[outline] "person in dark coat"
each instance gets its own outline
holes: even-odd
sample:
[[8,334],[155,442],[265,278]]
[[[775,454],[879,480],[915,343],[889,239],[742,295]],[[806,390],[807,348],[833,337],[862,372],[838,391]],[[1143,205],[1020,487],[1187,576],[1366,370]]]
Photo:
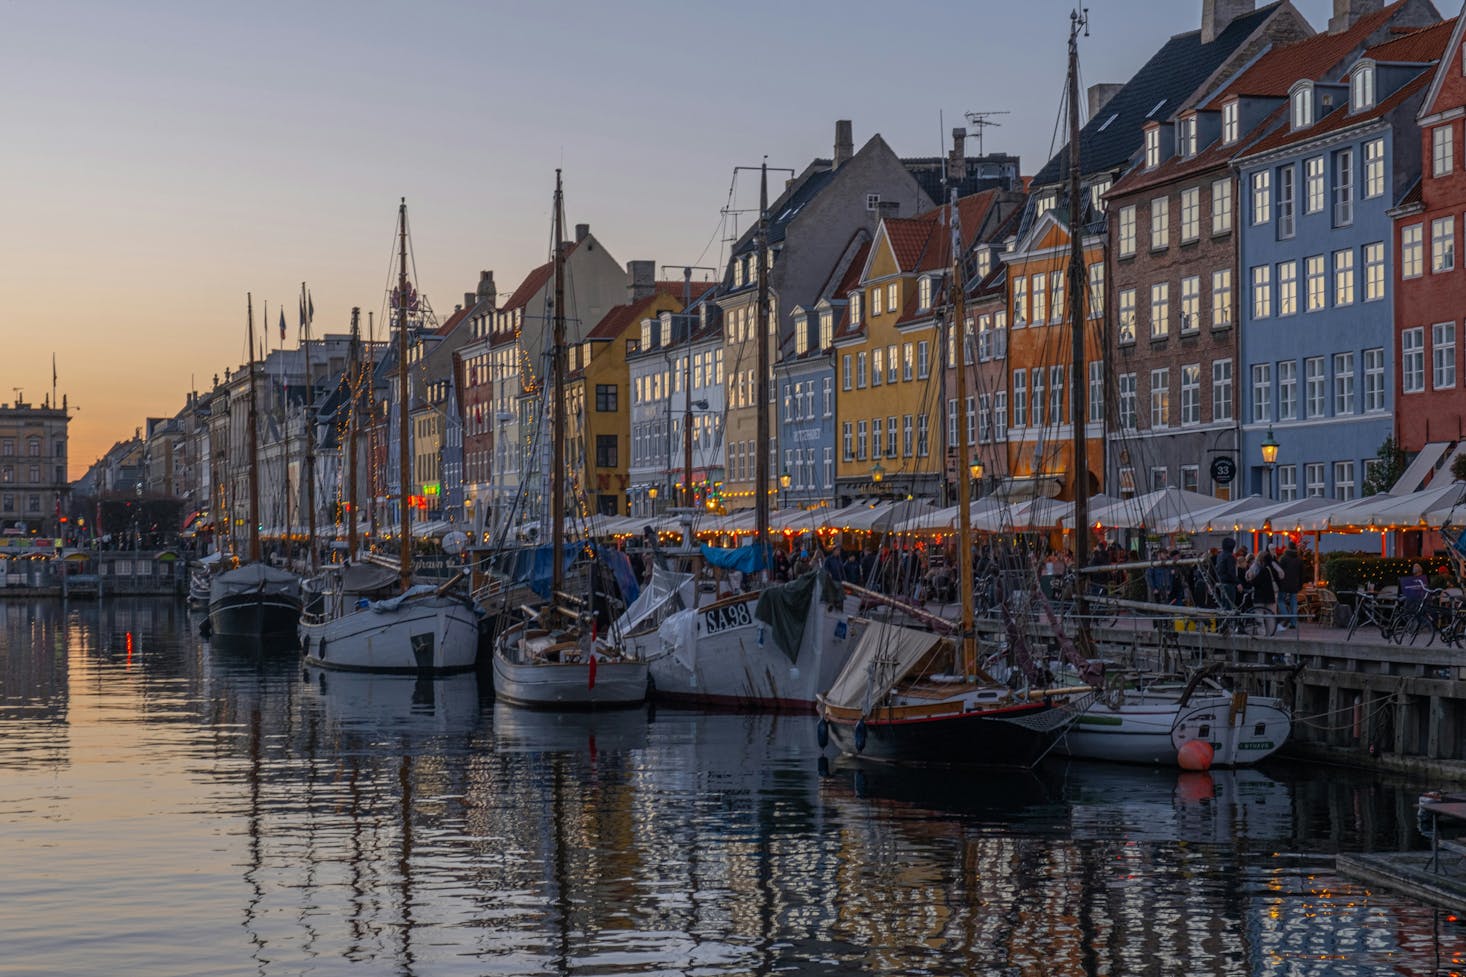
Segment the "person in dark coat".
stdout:
[[1269,633],[1273,630],[1273,626],[1277,619],[1277,584],[1282,574],[1270,546],[1263,546],[1256,555],[1253,564],[1254,569],[1249,569],[1250,581],[1253,591],[1254,606],[1263,611],[1267,616]]
[[1216,556],[1214,565],[1218,584],[1218,600],[1223,610],[1230,611],[1236,609],[1238,594],[1238,577],[1236,560],[1234,554],[1236,543],[1234,539],[1229,537],[1223,540],[1221,552]]
[[1278,562],[1282,575],[1278,585],[1278,601],[1280,616],[1279,630],[1298,629],[1298,595],[1303,588],[1305,568],[1296,544],[1290,543]]
[[847,580],[844,567],[843,555],[840,547],[834,546],[830,551],[824,562],[825,569],[834,583],[839,584]]

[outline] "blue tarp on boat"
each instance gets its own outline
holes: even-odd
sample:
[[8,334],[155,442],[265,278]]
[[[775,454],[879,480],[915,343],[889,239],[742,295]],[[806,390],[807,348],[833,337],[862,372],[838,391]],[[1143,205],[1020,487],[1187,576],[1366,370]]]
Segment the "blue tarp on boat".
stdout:
[[704,544],[701,548],[702,555],[709,565],[722,569],[736,570],[746,574],[763,570],[768,565],[765,553],[766,547],[761,548],[754,542],[736,549],[713,548]]

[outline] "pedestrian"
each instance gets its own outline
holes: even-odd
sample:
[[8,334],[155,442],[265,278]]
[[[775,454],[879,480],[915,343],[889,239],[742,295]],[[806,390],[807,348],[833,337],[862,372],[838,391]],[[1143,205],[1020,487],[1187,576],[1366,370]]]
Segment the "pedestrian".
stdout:
[[1282,575],[1278,585],[1278,601],[1280,616],[1279,630],[1297,629],[1299,624],[1298,615],[1298,595],[1303,586],[1304,572],[1304,565],[1295,543],[1290,542],[1279,561]]
[[1277,621],[1277,586],[1282,575],[1282,569],[1276,565],[1271,548],[1265,545],[1258,552],[1246,573],[1246,580],[1252,584],[1254,606],[1267,614],[1267,633],[1272,633],[1275,629]]
[[1236,609],[1238,596],[1238,567],[1234,553],[1236,546],[1235,540],[1229,537],[1223,540],[1221,552],[1216,555],[1214,562],[1215,572],[1218,583],[1218,591],[1217,598],[1221,609],[1225,612],[1230,612]]
[[1167,556],[1163,550],[1158,549],[1151,554],[1151,565],[1146,568],[1144,575],[1149,600],[1154,603],[1170,603],[1175,574],[1173,567],[1164,562]]

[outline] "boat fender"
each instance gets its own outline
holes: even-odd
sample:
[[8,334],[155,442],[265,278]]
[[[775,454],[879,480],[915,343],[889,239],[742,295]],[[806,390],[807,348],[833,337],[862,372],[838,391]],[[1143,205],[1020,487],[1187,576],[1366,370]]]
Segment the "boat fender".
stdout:
[[821,749],[827,748],[829,736],[828,723],[826,719],[822,718],[817,722],[816,729],[817,742]]
[[817,773],[822,778],[830,776],[830,765],[828,756],[821,754],[817,761]]
[[212,635],[212,629],[211,622],[207,617],[199,624],[199,633],[202,638],[209,639]]
[[857,752],[863,752],[867,739],[867,727],[863,718],[858,720],[854,728],[853,740]]

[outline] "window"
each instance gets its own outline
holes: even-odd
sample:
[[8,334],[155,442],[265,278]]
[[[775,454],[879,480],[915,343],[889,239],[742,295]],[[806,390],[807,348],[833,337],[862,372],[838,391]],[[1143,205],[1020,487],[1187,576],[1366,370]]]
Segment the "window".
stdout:
[[1358,63],[1351,75],[1351,108],[1355,113],[1373,107],[1375,100],[1375,73],[1373,63]]
[[1134,344],[1136,337],[1136,291],[1133,287],[1119,290],[1118,297],[1118,339],[1121,344]]
[[868,453],[868,421],[861,419],[857,425],[856,454],[856,460],[866,460]]
[[1277,363],[1278,387],[1278,420],[1297,420],[1297,363],[1291,359]]
[[1182,191],[1180,195],[1180,217],[1181,223],[1180,234],[1183,243],[1197,240],[1199,236],[1200,219],[1199,202],[1199,189],[1193,187]]
[[833,412],[833,383],[831,377],[825,376],[822,381],[823,391],[823,416],[827,418],[832,416]]
[[1103,420],[1104,394],[1104,361],[1097,360],[1089,362],[1088,371],[1088,411],[1087,420],[1089,424],[1100,424]]
[[1306,84],[1292,92],[1291,98],[1291,126],[1295,129],[1306,127],[1313,123],[1313,90],[1311,85]]
[[897,457],[897,444],[898,440],[897,419],[894,415],[887,418],[887,446],[886,453],[888,457]]
[[1183,426],[1200,424],[1201,417],[1200,400],[1200,364],[1189,364],[1181,366],[1181,414],[1180,421]]
[[1290,165],[1280,168],[1277,192],[1278,220],[1278,235],[1280,239],[1292,238],[1295,233],[1295,166]]
[[1050,315],[1051,321],[1056,323],[1062,321],[1064,315],[1065,289],[1065,280],[1066,272],[1056,271],[1050,274],[1051,301],[1050,306]]
[[1133,256],[1136,252],[1136,228],[1137,222],[1135,206],[1131,205],[1121,208],[1119,213],[1118,234],[1118,252],[1120,257]]
[[1178,154],[1188,158],[1196,154],[1197,142],[1196,119],[1194,115],[1183,119],[1178,123],[1177,134],[1177,140]]
[[1103,315],[1105,303],[1105,264],[1101,261],[1088,264],[1088,288],[1086,297],[1087,301],[1089,318],[1097,318]]
[[1325,159],[1322,155],[1306,159],[1305,166],[1305,213],[1311,214],[1321,212],[1325,204]]
[[1385,190],[1385,159],[1383,138],[1378,138],[1366,143],[1364,152],[1365,168],[1363,197],[1374,198],[1383,195]]
[[933,286],[933,279],[928,276],[924,276],[919,280],[918,291],[918,308],[921,310],[931,309]]
[[877,211],[881,198],[879,193],[866,193],[866,211]]
[[870,312],[872,316],[879,316],[883,314],[883,290],[879,285],[870,290]]
[[1013,425],[1020,428],[1027,426],[1027,374],[1025,369],[1013,370],[1012,379]]
[[903,381],[909,382],[913,380],[914,374],[914,347],[912,343],[904,343],[902,349],[902,377]]
[[1354,355],[1350,352],[1334,354],[1333,367],[1334,403],[1333,412],[1336,417],[1355,413]]
[[1127,430],[1135,430],[1137,426],[1137,373],[1127,373],[1119,376],[1118,380],[1119,406],[1119,418],[1122,429]]
[[1026,276],[1019,275],[1012,278],[1013,316],[1015,326],[1022,326],[1028,322],[1028,311],[1027,290],[1028,280]]
[[1403,278],[1419,277],[1423,272],[1423,224],[1403,226],[1401,233],[1401,274]]
[[867,385],[867,367],[868,361],[866,352],[859,352],[856,357],[857,370],[856,371],[856,389],[864,389]]
[[1165,467],[1154,467],[1150,468],[1151,488],[1154,492],[1168,487],[1169,483],[1169,470]]
[[884,418],[878,417],[871,420],[871,457],[878,460],[882,457],[884,434]]
[[1355,483],[1355,462],[1351,460],[1333,463],[1335,499],[1346,501],[1356,498]]
[[1401,331],[1401,361],[1402,393],[1416,393],[1424,391],[1424,327],[1415,327]]
[[884,378],[884,350],[878,347],[872,351],[871,374],[871,386],[874,387],[882,385]]
[[1456,326],[1454,322],[1435,323],[1432,327],[1432,387],[1436,390],[1450,389],[1456,385]]
[[1272,391],[1272,364],[1265,363],[1252,365],[1252,422],[1257,423],[1272,421],[1271,397]]
[[926,457],[929,452],[929,414],[923,413],[918,416],[918,432],[917,455],[921,457]]
[[1307,497],[1322,497],[1326,494],[1325,469],[1325,463],[1309,463],[1304,466]]
[[595,408],[597,412],[614,412],[618,410],[618,386],[613,384],[597,384],[595,391]]
[[1297,469],[1296,465],[1282,465],[1277,468],[1278,475],[1279,501],[1296,501],[1298,496]]
[[618,464],[618,435],[596,435],[596,467],[603,468],[616,468]]
[[1305,410],[1307,418],[1317,418],[1325,416],[1326,408],[1326,382],[1325,359],[1322,355],[1304,358],[1305,376]]
[[1224,144],[1231,144],[1236,142],[1239,136],[1239,103],[1235,100],[1222,105],[1222,140]]
[[1199,492],[1199,466],[1181,466],[1181,487],[1183,491],[1192,492]]
[[1233,415],[1233,401],[1232,361],[1229,359],[1213,360],[1212,367],[1212,396],[1213,406],[1212,421],[1232,420]]
[[1383,299],[1385,292],[1385,251],[1383,241],[1364,245],[1364,301],[1375,301]]
[[976,398],[969,395],[965,400],[966,440],[969,446],[976,443],[977,435],[977,421]]
[[828,349],[833,345],[834,315],[832,311],[826,310],[821,312],[819,320],[818,348],[822,350]]
[[849,391],[852,389],[852,358],[851,354],[844,354],[842,358],[842,390]]
[[1263,265],[1252,268],[1252,307],[1254,319],[1265,319],[1272,315],[1271,266]]
[[1070,415],[1063,411],[1063,397],[1065,368],[1061,366],[1050,366],[1050,377],[1049,415],[1054,423],[1058,424],[1071,419]]
[[1151,339],[1165,339],[1169,333],[1169,283],[1156,283],[1151,286]]
[[[1007,405],[1007,391],[999,391],[994,394],[994,420],[995,438],[1000,441],[1006,440],[1008,432]],[[910,425],[910,415],[906,415],[907,424],[905,433],[909,441]]]
[[912,454],[913,442],[913,415],[905,414],[902,420],[902,449],[903,457],[910,457]]
[[1182,279],[1181,286],[1180,329],[1183,334],[1197,332],[1200,326],[1200,276],[1190,276]]
[[1450,174],[1453,169],[1454,158],[1453,131],[1451,122],[1432,128],[1432,173],[1434,177],[1441,177]]
[[1150,377],[1151,411],[1151,427],[1156,429],[1168,427],[1170,421],[1169,398],[1169,368],[1152,369]]
[[1030,409],[1032,424],[1037,427],[1042,427],[1044,423],[1045,391],[1045,371],[1043,367],[1034,367],[1031,372],[1031,394]]
[[1298,270],[1296,261],[1289,261],[1278,264],[1278,316],[1289,316],[1297,313],[1297,291],[1298,287],[1297,276]]
[[1232,229],[1232,183],[1230,179],[1214,181],[1211,188],[1212,234],[1222,234],[1228,232]]
[[28,496],[27,505],[28,512],[37,513],[41,511],[40,498],[38,494],[32,494]]
[[1353,223],[1353,188],[1354,170],[1352,149],[1342,149],[1335,154],[1334,193],[1334,226],[1346,226]]
[[1233,321],[1232,273],[1230,267],[1212,272],[1212,329],[1218,329],[1230,326]]
[[1334,306],[1345,306],[1353,303],[1355,298],[1355,258],[1352,248],[1334,252]]
[[842,460],[851,462],[854,458],[853,445],[853,436],[852,423],[847,421],[842,423]]
[[850,294],[849,299],[850,321],[851,326],[859,325],[861,321],[863,293],[858,291]]
[[15,441],[9,437],[0,442],[0,454],[7,457],[15,455]]
[[888,312],[893,313],[897,313],[899,304],[898,297],[898,283],[893,281],[888,284],[886,288],[886,303]]
[[926,379],[929,375],[930,356],[929,355],[929,342],[924,340],[917,343],[917,347],[918,379]]
[[1160,145],[1160,134],[1159,127],[1152,125],[1145,130],[1144,139],[1146,168],[1152,169],[1160,165],[1161,160]]
[[1384,411],[1385,404],[1384,351],[1382,347],[1363,350],[1364,392],[1364,409],[1365,413]]
[[1031,286],[1032,314],[1032,323],[1041,324],[1047,320],[1047,275],[1043,273],[1032,275]]
[[1432,238],[1431,255],[1431,267],[1433,273],[1449,271],[1454,269],[1454,215],[1447,216],[1431,221]]
[[1152,251],[1166,249],[1169,244],[1169,203],[1168,198],[1162,197],[1151,200],[1151,235],[1150,246]]

